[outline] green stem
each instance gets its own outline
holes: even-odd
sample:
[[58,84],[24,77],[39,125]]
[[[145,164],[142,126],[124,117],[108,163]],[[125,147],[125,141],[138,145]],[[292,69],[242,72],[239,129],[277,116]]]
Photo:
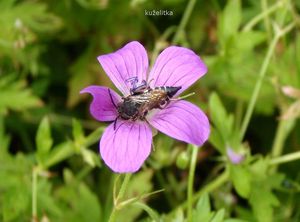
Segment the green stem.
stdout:
[[[113,204],[114,198],[110,198],[112,197],[110,195],[106,195],[105,199],[105,203],[103,211],[103,218],[105,218],[104,222],[105,221],[108,221],[109,216],[110,218],[111,212],[111,207]],[[115,182],[117,177],[118,178],[117,174],[111,174],[111,175],[108,182],[108,188],[107,193],[113,193],[114,191],[114,180]]]
[[[170,207],[173,208],[175,207],[175,202],[174,202],[170,191],[171,189],[170,188],[165,190],[164,194]],[[164,177],[163,176],[161,172],[162,171],[156,171],[158,172],[154,175],[157,177],[158,182],[160,185],[160,187],[168,187]]]
[[239,129],[241,126],[242,119],[243,113],[243,105],[244,105],[242,100],[238,100],[236,106],[235,113],[236,119],[235,123],[236,125],[236,129]]
[[276,45],[279,38],[278,36],[275,36],[270,45],[266,56],[264,60],[258,76],[258,78],[251,98],[242,124],[240,138],[242,141],[249,123],[255,106],[265,75],[272,55]]
[[35,166],[32,171],[32,220],[35,221],[37,220],[37,184],[38,180],[37,182],[38,176],[37,169]]
[[193,188],[194,180],[196,165],[198,149],[198,147],[193,145],[192,148],[192,152],[191,161],[190,165],[188,182],[187,195],[188,199],[187,197],[188,205],[187,210],[188,222],[192,222],[192,218],[193,202]]
[[[227,182],[229,178],[229,174],[228,170],[226,170],[214,180],[210,182],[210,183],[205,186],[200,190],[193,195],[192,201],[195,202],[205,193],[209,193],[213,191]],[[185,202],[172,211],[173,212],[174,212],[179,208],[184,208],[188,207],[188,203],[187,201]]]
[[289,120],[280,120],[277,128],[275,137],[272,148],[272,157],[277,157],[281,155],[284,143],[285,140],[287,136],[289,131],[291,131],[287,128],[289,128],[290,122]]
[[292,29],[295,25],[295,23],[291,23],[291,24],[285,27],[284,29],[280,30],[276,30],[275,29],[276,33],[268,49],[267,55],[266,56],[261,67],[255,87],[246,112],[242,125],[241,130],[240,139],[243,140],[245,133],[249,123],[256,103],[262,84],[271,58],[276,45],[279,39],[290,31],[292,30]]
[[126,174],[120,189],[118,194],[115,200],[114,199],[114,204],[113,209],[109,218],[109,222],[114,222],[116,218],[116,213],[118,209],[118,205],[120,200],[124,197],[125,193],[126,190],[131,176],[133,174]]
[[179,40],[181,35],[185,28],[190,17],[196,2],[196,0],[190,0],[185,10],[176,33],[175,34],[172,42],[173,44],[177,44]]
[[81,170],[76,176],[76,180],[78,181],[82,181],[93,169],[90,165],[87,165],[82,169]]
[[263,11],[263,12],[259,14],[254,17],[246,24],[242,30],[244,32],[250,31],[251,29],[263,19],[264,19],[270,14],[276,11],[276,10],[284,5],[283,2],[284,1],[279,1],[270,7],[264,10]]
[[214,180],[202,188],[202,189],[195,193],[194,197],[193,195],[193,200],[194,202],[198,200],[204,193],[209,193],[213,191],[228,181],[229,177],[229,172],[230,171],[226,170],[221,174]]
[[278,165],[284,163],[285,163],[293,161],[298,160],[300,159],[300,151],[296,152],[288,154],[275,158],[271,159],[269,163],[269,165]]
[[161,221],[159,216],[158,213],[155,212],[152,208],[145,204],[141,202],[136,202],[134,203],[133,204],[133,205],[143,210],[148,213],[148,214],[152,220],[150,221],[154,221],[157,222]]
[[[267,37],[268,35],[268,40],[270,40],[271,36],[271,29],[270,20],[268,16],[265,16],[264,19],[264,24],[266,29]],[[268,5],[267,0],[261,0],[261,5],[263,12],[264,13],[265,13],[268,7]]]
[[[277,158],[275,157],[279,157],[282,154],[284,146],[284,143],[286,139],[293,127],[295,122],[294,120],[280,120],[280,121],[277,128],[275,137],[272,148],[271,156]],[[271,169],[273,172],[277,170],[277,166],[276,166]]]
[[155,46],[153,50],[150,62],[150,68],[153,67],[155,61],[160,51],[164,48],[165,48],[165,42],[170,36],[173,32],[175,32],[176,27],[174,26],[170,26],[172,27],[167,28],[163,34],[161,36],[155,43]]

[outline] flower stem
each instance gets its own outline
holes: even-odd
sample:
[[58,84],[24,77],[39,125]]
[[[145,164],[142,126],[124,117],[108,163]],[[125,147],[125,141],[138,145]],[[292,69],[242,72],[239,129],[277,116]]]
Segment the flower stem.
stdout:
[[275,158],[271,159],[269,163],[269,165],[278,165],[280,164],[289,162],[294,161],[300,159],[300,151],[299,151],[292,153],[288,154]]
[[152,68],[160,51],[166,47],[165,42],[173,33],[176,29],[176,26],[172,26],[168,28],[165,31],[155,43],[155,46],[153,50],[150,62],[150,66],[148,67]]
[[[209,193],[213,191],[222,185],[226,182],[227,182],[229,178],[229,174],[228,170],[225,170],[224,172],[215,179],[205,186],[200,190],[193,195],[192,200],[193,203],[197,201],[204,193]],[[188,201],[185,202],[173,210],[172,211],[170,214],[180,208],[184,208],[183,209],[188,207]]]
[[198,200],[204,193],[209,193],[213,191],[228,181],[229,177],[229,172],[230,171],[226,170],[221,174],[214,180],[202,188],[202,189],[195,193],[194,197],[193,195],[193,200],[194,202]]
[[[265,16],[264,19],[264,24],[265,26],[268,39],[269,41],[271,38],[271,25],[270,20],[268,16]],[[261,0],[261,6],[264,14],[266,12],[268,5],[268,4],[267,0]]]
[[240,139],[243,140],[245,133],[251,118],[257,99],[266,73],[268,65],[269,65],[270,61],[272,55],[278,40],[279,39],[278,36],[275,36],[272,41],[268,49],[268,51],[266,56],[264,60],[258,76],[257,82],[256,82],[254,90],[251,97],[249,105],[248,105],[246,113],[244,118],[243,121],[241,129]]
[[188,203],[187,212],[188,222],[192,222],[193,198],[193,188],[195,171],[196,167],[197,155],[198,151],[198,147],[193,145],[192,148],[192,153],[190,166],[189,171],[188,185],[187,192],[187,198]]
[[196,0],[190,0],[184,12],[183,16],[181,20],[178,28],[173,38],[172,44],[176,44],[178,43],[183,31],[185,28],[190,17],[196,2]]
[[275,3],[275,4],[268,8],[264,10],[263,11],[263,12],[257,15],[253,18],[246,24],[242,30],[244,32],[250,31],[255,25],[263,19],[270,14],[274,12],[279,8],[283,6],[283,1],[279,1]]
[[[295,122],[294,120],[280,120],[278,124],[274,141],[272,148],[272,151],[271,156],[274,158],[279,157],[282,153],[284,145],[284,143],[286,139],[293,127]],[[277,166],[274,166],[272,170],[275,171],[277,170]],[[274,161],[276,162],[276,158]]]
[[281,155],[284,143],[284,142],[290,131],[292,127],[294,121],[288,120],[280,120],[278,124],[274,141],[272,148],[272,157],[277,157]]
[[267,69],[268,66],[274,50],[277,43],[280,38],[290,31],[291,31],[295,24],[291,22],[291,24],[285,27],[284,29],[280,30],[276,30],[276,33],[268,49],[267,54],[265,58],[261,67],[255,87],[251,98],[244,118],[243,121],[241,129],[240,139],[243,140],[245,133],[250,121],[256,102],[263,82]]
[[37,184],[38,180],[37,176],[38,177],[37,169],[35,166],[32,171],[32,221],[37,221]]
[[113,209],[110,216],[108,221],[110,222],[114,222],[116,218],[116,213],[118,209],[118,205],[120,200],[123,198],[129,182],[130,178],[132,174],[126,174],[121,186],[121,187],[118,194],[116,198],[114,197],[115,198],[114,203]]

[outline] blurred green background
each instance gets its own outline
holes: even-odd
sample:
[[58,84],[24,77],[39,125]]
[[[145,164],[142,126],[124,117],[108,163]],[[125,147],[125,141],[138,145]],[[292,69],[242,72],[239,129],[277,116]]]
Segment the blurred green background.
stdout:
[[[130,41],[137,40],[146,47],[151,64],[160,51],[172,44],[188,47],[200,55],[208,67],[208,73],[188,91],[197,93],[188,99],[202,108],[208,115],[212,124],[212,133],[209,141],[199,150],[194,185],[196,206],[193,211],[193,221],[261,221],[300,221],[300,186],[299,161],[291,161],[299,159],[300,145],[300,34],[300,2],[289,0],[228,0],[196,1],[172,0],[64,0],[58,1],[26,0],[0,0],[0,221],[87,221],[107,221],[113,206],[113,192],[116,176],[103,164],[98,153],[98,141],[107,124],[98,122],[92,119],[88,109],[91,98],[79,94],[80,90],[89,85],[104,85],[115,89],[97,61],[96,56],[115,51]],[[141,171],[132,177],[125,198],[138,198],[117,213],[117,221],[186,221],[185,207],[190,147],[159,133],[154,139],[155,150]],[[228,147],[245,156],[245,161],[238,165],[232,164],[226,154]],[[172,15],[145,15],[152,10],[168,10]],[[165,190],[152,195],[148,193],[160,189]],[[249,110],[249,122],[248,126],[246,115]],[[208,197],[205,193],[210,193],[210,207]],[[255,87],[258,93],[255,99]],[[254,109],[252,114],[251,103]]]

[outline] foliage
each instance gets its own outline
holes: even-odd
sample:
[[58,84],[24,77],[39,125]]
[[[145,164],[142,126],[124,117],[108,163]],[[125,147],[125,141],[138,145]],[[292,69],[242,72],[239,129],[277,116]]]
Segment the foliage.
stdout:
[[[300,185],[299,169],[300,149],[299,101],[300,79],[300,3],[290,0],[274,0],[186,1],[137,1],[80,0],[72,1],[25,1],[7,0],[0,3],[0,222],[29,221],[159,221],[244,222],[299,221]],[[195,165],[191,146],[172,139],[160,133],[154,137],[154,151],[141,171],[131,176],[115,175],[106,168],[98,154],[98,142],[107,125],[93,121],[88,112],[88,98],[79,95],[79,91],[86,86],[93,84],[114,87],[96,60],[97,55],[112,52],[133,39],[143,42],[152,61],[162,49],[172,44],[188,47],[198,53],[208,66],[209,73],[191,88],[197,94],[188,98],[198,105],[208,114],[211,124],[211,135],[209,141],[198,151]],[[172,10],[172,16],[146,16],[145,10]],[[244,159],[239,163],[234,163],[228,153],[229,148]],[[187,198],[187,192],[194,192],[192,199]]]

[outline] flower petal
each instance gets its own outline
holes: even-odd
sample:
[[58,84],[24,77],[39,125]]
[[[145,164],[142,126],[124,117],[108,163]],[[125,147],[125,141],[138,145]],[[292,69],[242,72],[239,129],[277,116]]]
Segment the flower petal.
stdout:
[[100,56],[98,56],[98,60],[109,77],[119,90],[126,96],[130,94],[130,88],[132,88],[132,84],[128,80],[133,77],[137,77],[139,85],[143,81],[141,80],[146,80],[146,76],[148,67],[148,59],[147,54],[143,46],[137,41],[134,41],[129,43],[122,48],[113,53],[108,54]]
[[135,172],[141,167],[143,163],[149,155],[151,150],[152,135],[150,127],[147,123],[135,121],[135,122],[130,121],[118,120],[114,130],[114,123],[113,123],[107,127],[102,136],[100,143],[100,152],[101,156],[104,161],[114,172],[121,173]]
[[232,149],[229,147],[227,147],[226,150],[227,155],[229,159],[232,162],[230,163],[237,164],[238,164],[242,162],[245,158],[246,157],[242,154],[236,152]]
[[83,93],[89,93],[93,96],[93,100],[90,106],[90,112],[94,118],[100,121],[111,121],[115,120],[118,115],[117,110],[115,106],[116,105],[121,101],[121,97],[114,91],[113,90],[108,88],[109,87],[95,86],[89,86],[79,92],[82,94]]
[[151,87],[162,86],[181,86],[182,88],[177,92],[177,96],[178,95],[190,86],[197,80],[207,72],[207,68],[203,61],[201,60],[199,56],[189,49],[182,47],[172,46],[165,49],[158,57],[149,75],[148,81]]
[[165,109],[160,110],[156,113],[148,120],[153,127],[166,134],[172,137],[182,141],[200,146],[208,139],[210,133],[210,129],[209,122],[205,114],[198,107],[191,103],[183,100],[171,102]]

